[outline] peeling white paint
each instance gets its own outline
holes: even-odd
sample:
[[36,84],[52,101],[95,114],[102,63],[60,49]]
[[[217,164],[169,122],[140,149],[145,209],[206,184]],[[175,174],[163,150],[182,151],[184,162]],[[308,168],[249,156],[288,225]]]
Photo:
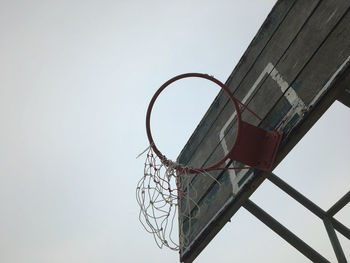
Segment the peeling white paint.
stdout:
[[[295,114],[302,116],[312,107],[317,103],[321,96],[326,92],[333,82],[334,80],[344,67],[350,63],[350,55],[334,73],[328,81],[316,95],[309,105],[307,107],[305,104],[293,88],[288,88],[290,87],[288,83],[278,71],[271,62],[268,63],[242,101],[243,104],[246,104],[249,99],[253,96],[259,84],[263,79],[266,73],[277,83],[280,88],[281,92],[283,92],[284,96],[291,105],[291,108],[279,124],[277,128],[281,130],[289,123]],[[238,183],[249,170],[228,170],[230,177],[232,185],[232,191],[234,195],[242,188],[238,186]],[[219,136],[221,147],[223,148],[224,154],[227,154],[229,150],[225,138],[225,133],[227,129],[237,116],[235,111],[226,122],[220,131]],[[227,160],[226,165],[228,164],[229,160]]]
[[[290,89],[286,92],[290,85],[284,79],[271,62],[269,62],[254,83],[242,101],[243,104],[246,104],[248,100],[252,97],[256,90],[260,82],[262,81],[266,74],[272,78],[277,83],[284,95],[288,101],[292,106],[291,110],[288,112],[283,120],[284,123],[288,123],[288,120],[291,119],[296,112],[301,113],[306,109],[304,102],[300,99],[294,89]],[[240,187],[238,185],[239,180],[249,171],[246,170],[228,170],[230,178],[232,185],[232,191],[234,195],[239,191]],[[219,136],[221,147],[223,148],[224,154],[227,154],[229,150],[225,138],[225,133],[227,129],[236,117],[238,113],[234,112],[226,122],[220,131]],[[226,165],[228,164],[229,160],[227,160]]]
[[291,105],[292,106],[291,108],[280,123],[277,128],[281,130],[285,127],[296,113],[300,115],[300,116],[303,115],[307,108],[305,104],[297,94],[295,90],[292,88],[288,89],[289,85],[278,72],[275,68],[274,68],[270,75],[272,79],[276,81],[277,83],[281,88],[281,90],[284,94],[284,96]]

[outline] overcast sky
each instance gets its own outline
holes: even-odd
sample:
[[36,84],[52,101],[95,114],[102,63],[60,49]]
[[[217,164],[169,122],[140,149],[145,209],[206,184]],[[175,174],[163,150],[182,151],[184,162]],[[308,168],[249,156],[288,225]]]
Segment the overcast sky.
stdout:
[[[143,174],[143,159],[134,159],[147,145],[145,129],[145,115],[149,101],[159,86],[169,78],[181,73],[192,72],[208,73],[225,82],[273,6],[275,0],[207,1],[121,1],[95,0],[75,1],[1,0],[0,6],[0,263],[55,263],[178,262],[178,253],[165,249],[159,250],[151,235],[145,232],[138,220],[138,207],[135,197],[136,184]],[[350,109],[337,102],[314,127],[275,171],[280,176],[326,210],[349,190],[349,157]],[[308,262],[308,260],[246,211],[241,208],[198,258],[197,262]],[[174,93],[165,94],[154,111],[163,113],[154,119],[155,137],[166,152],[173,158],[177,156],[219,90],[209,88],[200,91],[201,97],[198,101],[198,90],[179,90]],[[266,181],[251,198],[333,262],[335,258],[321,221],[296,204]],[[336,217],[348,226],[350,221],[350,208],[348,204]],[[339,235],[346,254],[350,261],[350,242]],[[170,133],[177,135],[171,142],[167,139]]]

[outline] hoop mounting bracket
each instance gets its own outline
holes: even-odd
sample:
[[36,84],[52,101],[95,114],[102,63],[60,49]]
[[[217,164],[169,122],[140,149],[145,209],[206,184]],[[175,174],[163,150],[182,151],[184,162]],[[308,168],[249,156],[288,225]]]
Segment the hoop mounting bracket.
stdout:
[[280,142],[282,138],[282,132],[274,130],[266,130],[252,125],[246,122],[241,121],[241,130],[238,136],[236,141],[235,146],[230,153],[229,158],[233,160],[250,166],[254,168],[266,171],[271,171],[273,167],[275,157],[277,153]]

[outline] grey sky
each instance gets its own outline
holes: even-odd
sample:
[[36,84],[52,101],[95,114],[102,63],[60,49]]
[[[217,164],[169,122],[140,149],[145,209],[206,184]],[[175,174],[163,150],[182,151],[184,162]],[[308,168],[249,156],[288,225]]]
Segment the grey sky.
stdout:
[[[275,0],[235,1],[57,1],[4,1],[0,2],[0,122],[0,262],[12,263],[77,262],[178,262],[178,253],[165,249],[159,250],[150,235],[145,232],[138,221],[138,208],[135,198],[135,187],[143,172],[143,159],[134,159],[147,145],[144,120],[149,101],[156,89],[165,81],[176,74],[188,72],[205,72],[225,81],[253,38],[274,4]],[[349,109],[337,103],[327,115],[276,170],[279,175],[326,209],[349,189],[347,151],[350,147],[347,136],[350,132]],[[245,211],[241,209],[199,257],[197,262],[232,262],[233,258],[241,262],[308,262],[305,258]],[[154,118],[155,137],[169,155],[175,158],[219,90],[209,88],[202,91],[199,102],[197,90],[173,92],[165,95],[157,107],[163,112]],[[265,182],[252,199],[279,217],[333,260],[333,255],[321,222],[308,216],[306,211],[299,208]],[[350,210],[347,206],[338,218],[345,223],[350,221]],[[350,245],[348,240],[340,239],[349,257]],[[167,138],[171,135],[175,138],[172,145]]]

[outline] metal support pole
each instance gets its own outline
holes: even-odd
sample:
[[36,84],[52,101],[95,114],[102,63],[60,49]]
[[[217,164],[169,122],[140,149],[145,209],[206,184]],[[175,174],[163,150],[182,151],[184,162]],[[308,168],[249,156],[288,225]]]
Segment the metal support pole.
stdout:
[[347,204],[350,202],[350,191],[349,191],[336,203],[327,211],[327,214],[331,217],[333,216]]
[[[327,212],[322,209],[295,189],[274,174],[272,173],[266,178],[278,187],[310,211],[323,220],[328,216]],[[333,217],[329,217],[329,219],[336,230],[338,231],[350,240],[350,229],[345,226]],[[343,198],[336,203],[330,210],[335,211],[340,211],[335,209],[338,208],[342,205],[344,206],[350,197],[348,192]]]
[[266,178],[269,180],[278,187],[309,210],[317,216],[322,219],[326,214],[326,212],[322,209],[291,186],[285,182],[280,178],[274,174],[272,173]]
[[350,240],[350,229],[345,226],[341,223],[340,222],[333,218],[330,219],[335,229]]
[[270,174],[267,178],[274,184],[293,198],[310,211],[323,220],[325,226],[330,240],[334,251],[339,263],[346,263],[347,261],[338,238],[334,229],[338,230],[342,234],[350,240],[350,230],[334,218],[333,217],[336,213],[346,205],[350,200],[350,191],[346,194],[335,204],[326,212],[285,182],[274,174]]
[[328,234],[330,240],[334,251],[336,256],[339,263],[347,263],[347,261],[338,238],[331,222],[328,218],[325,218],[323,221]]
[[250,200],[248,199],[244,204],[243,202],[243,207],[256,217],[262,222],[279,235],[290,244],[294,247],[300,252],[308,258],[314,262],[318,262],[321,263],[326,262],[330,262],[308,245],[298,237],[281,224]]

